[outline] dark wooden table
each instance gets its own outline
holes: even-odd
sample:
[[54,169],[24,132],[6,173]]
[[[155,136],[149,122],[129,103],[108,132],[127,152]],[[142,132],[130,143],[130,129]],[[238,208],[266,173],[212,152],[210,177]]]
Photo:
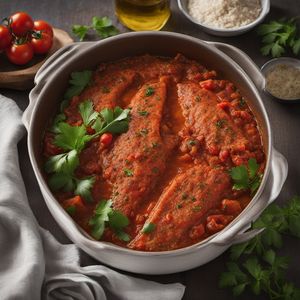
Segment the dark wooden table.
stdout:
[[[87,24],[94,15],[111,17],[122,33],[128,31],[118,21],[114,15],[113,1],[107,0],[74,0],[70,1],[52,0],[39,0],[21,1],[15,0],[5,1],[1,0],[0,5],[0,18],[8,16],[13,12],[23,10],[31,14],[34,19],[44,19],[50,22],[53,26],[58,27],[70,32],[72,24]],[[289,175],[284,187],[276,202],[283,203],[296,194],[300,195],[300,161],[299,157],[300,141],[300,104],[281,104],[266,96],[264,102],[269,115],[273,131],[275,147],[289,160]],[[228,258],[226,254],[205,265],[182,273],[160,276],[137,276],[165,283],[172,282],[182,282],[186,287],[184,299],[233,299],[230,291],[218,289],[218,282],[219,274],[224,270],[224,266]],[[260,41],[254,30],[248,33],[238,37],[219,38],[206,34],[183,17],[177,7],[177,1],[171,0],[172,16],[163,30],[183,33],[206,40],[225,42],[236,46],[244,51],[260,66],[269,59],[259,54]],[[41,194],[30,164],[27,150],[26,137],[24,137],[19,145],[20,165],[32,209],[40,225],[52,232],[59,241],[63,243],[69,242],[48,211]],[[291,238],[285,240],[282,253],[291,257],[292,261],[288,274],[290,280],[300,287],[300,262],[299,258],[300,246],[300,240]],[[271,11],[267,18],[268,19],[300,15],[300,6],[298,0],[271,0]],[[15,100],[23,111],[28,104],[28,91],[23,92],[1,89],[0,93]],[[98,263],[82,252],[82,263],[86,265]],[[250,293],[243,296],[243,300],[254,299]],[[255,299],[264,299],[262,296]]]

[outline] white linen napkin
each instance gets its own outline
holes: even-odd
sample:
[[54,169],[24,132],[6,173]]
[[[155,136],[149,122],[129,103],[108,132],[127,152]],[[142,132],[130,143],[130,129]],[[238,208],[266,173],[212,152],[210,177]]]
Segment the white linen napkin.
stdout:
[[50,233],[39,226],[29,206],[24,185],[19,168],[17,144],[25,132],[21,119],[21,112],[13,101],[0,95],[0,300],[15,300],[60,299],[69,300],[73,299],[84,300],[128,299],[133,300],[175,300],[183,298],[184,286],[178,283],[172,284],[162,284],[126,276],[101,265],[81,267],[79,260],[79,249],[74,245],[61,245]]

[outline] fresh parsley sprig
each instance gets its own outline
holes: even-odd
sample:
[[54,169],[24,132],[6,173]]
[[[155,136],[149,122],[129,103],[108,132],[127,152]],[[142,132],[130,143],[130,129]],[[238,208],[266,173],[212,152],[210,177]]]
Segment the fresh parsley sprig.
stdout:
[[270,299],[287,300],[285,299],[294,300],[300,299],[300,289],[294,286],[294,284],[286,281],[285,276],[285,272],[288,267],[289,261],[289,257],[278,256],[276,252],[282,245],[282,235],[291,235],[300,238],[300,197],[296,196],[285,206],[281,208],[277,205],[273,204],[268,207],[257,221],[252,224],[252,228],[265,228],[264,232],[247,242],[230,247],[230,257],[231,261],[227,263],[227,271],[221,274],[219,284],[221,288],[232,288],[233,295],[239,296],[248,288],[256,295],[263,293],[267,294]]
[[263,36],[262,40],[263,46],[261,49],[261,53],[265,56],[269,55],[269,54],[273,57],[280,57],[285,53],[287,49],[291,49],[294,55],[298,55],[300,52],[300,38],[297,27],[296,22],[296,18],[286,20],[284,19],[277,21],[272,21],[266,24],[263,24],[259,26],[257,31],[258,35]]
[[[86,201],[92,201],[91,190],[95,181],[95,176],[77,179],[74,172],[79,165],[79,155],[89,141],[106,132],[118,134],[128,131],[129,116],[130,110],[128,109],[123,110],[119,107],[112,109],[106,108],[99,112],[94,111],[93,104],[90,100],[82,102],[79,106],[79,112],[82,118],[83,124],[79,126],[72,126],[65,122],[65,118],[60,114],[56,117],[54,126],[53,127],[56,134],[54,140],[54,144],[67,152],[50,157],[45,164],[45,171],[51,175],[49,179],[49,187],[55,191],[62,189],[65,191],[74,191],[74,194],[82,196]],[[95,134],[88,134],[87,129],[90,126],[95,130]]]
[[247,166],[243,165],[232,168],[229,172],[234,183],[233,188],[233,189],[238,190],[245,190],[250,189],[251,193],[254,193],[258,188],[260,184],[262,176],[263,175],[258,172],[259,166],[254,158],[250,158]]
[[73,25],[72,27],[72,31],[82,42],[90,30],[92,30],[96,31],[97,35],[102,38],[106,38],[112,36],[113,36],[119,33],[119,31],[112,23],[111,19],[105,16],[103,17],[99,17],[95,16],[92,18],[92,22],[91,25]]
[[102,236],[106,226],[110,227],[115,233],[120,240],[127,242],[131,239],[129,235],[125,231],[124,233],[124,228],[129,225],[129,221],[127,217],[120,212],[112,208],[112,200],[101,200],[95,209],[94,216],[89,220],[89,225],[92,226],[92,234],[95,239],[99,240]]

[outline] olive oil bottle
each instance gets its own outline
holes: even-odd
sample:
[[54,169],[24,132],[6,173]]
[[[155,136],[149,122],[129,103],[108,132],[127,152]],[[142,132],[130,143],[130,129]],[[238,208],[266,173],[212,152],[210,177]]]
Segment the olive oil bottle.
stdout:
[[131,29],[136,31],[151,30],[159,30],[165,25],[169,18],[171,13],[170,8],[169,0],[115,0],[115,8],[116,14],[120,21],[127,27]]

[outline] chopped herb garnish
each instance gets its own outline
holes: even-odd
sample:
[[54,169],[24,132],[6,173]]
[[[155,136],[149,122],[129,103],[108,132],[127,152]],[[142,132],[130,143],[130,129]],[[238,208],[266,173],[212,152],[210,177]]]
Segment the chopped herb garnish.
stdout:
[[242,109],[246,104],[246,102],[244,98],[241,98],[239,101],[239,105]]
[[159,168],[155,167],[153,169],[152,167],[152,172],[156,174],[160,173],[159,172]]
[[193,195],[191,198],[192,203],[193,202],[197,201],[196,200],[196,199]]
[[92,234],[95,239],[99,240],[102,236],[106,226],[109,226],[115,233],[119,239],[127,242],[131,239],[129,235],[122,230],[129,225],[129,220],[125,215],[118,211],[113,209],[111,200],[101,200],[95,210],[94,215],[89,221],[89,225],[92,226]]
[[262,174],[258,173],[259,167],[259,166],[254,158],[250,158],[247,166],[243,165],[238,166],[231,169],[230,171],[231,179],[232,177],[234,183],[233,188],[235,190],[245,190],[250,189],[251,193],[254,193],[258,188],[260,184],[262,178]]
[[191,211],[198,212],[203,208],[200,206],[196,206],[191,209],[193,210]]
[[156,142],[152,142],[152,148],[157,148],[158,147],[158,143]]
[[148,234],[155,230],[156,225],[153,223],[145,223],[142,229],[142,233]]
[[194,140],[190,140],[186,143],[190,146],[192,146],[196,145],[196,141]]
[[149,133],[149,130],[145,128],[141,130],[140,131],[140,135],[145,136]]
[[124,169],[124,173],[126,177],[132,177],[133,175],[133,171],[129,169]]
[[154,90],[155,91],[153,87],[148,87],[146,90],[145,95],[148,97],[154,94]]
[[149,114],[149,112],[145,111],[138,111],[139,115],[142,116],[148,116]]
[[182,195],[182,199],[185,200],[188,198],[188,194],[184,192]]
[[101,92],[108,94],[106,93],[110,93],[110,89],[106,86],[103,86],[101,90],[103,91]]
[[224,124],[226,124],[226,120],[222,119],[221,119],[216,122],[216,126],[219,128],[223,128]]
[[180,203],[176,205],[177,210],[178,209],[180,209],[184,206]]
[[200,102],[201,98],[198,94],[195,98],[196,103],[197,102]]

